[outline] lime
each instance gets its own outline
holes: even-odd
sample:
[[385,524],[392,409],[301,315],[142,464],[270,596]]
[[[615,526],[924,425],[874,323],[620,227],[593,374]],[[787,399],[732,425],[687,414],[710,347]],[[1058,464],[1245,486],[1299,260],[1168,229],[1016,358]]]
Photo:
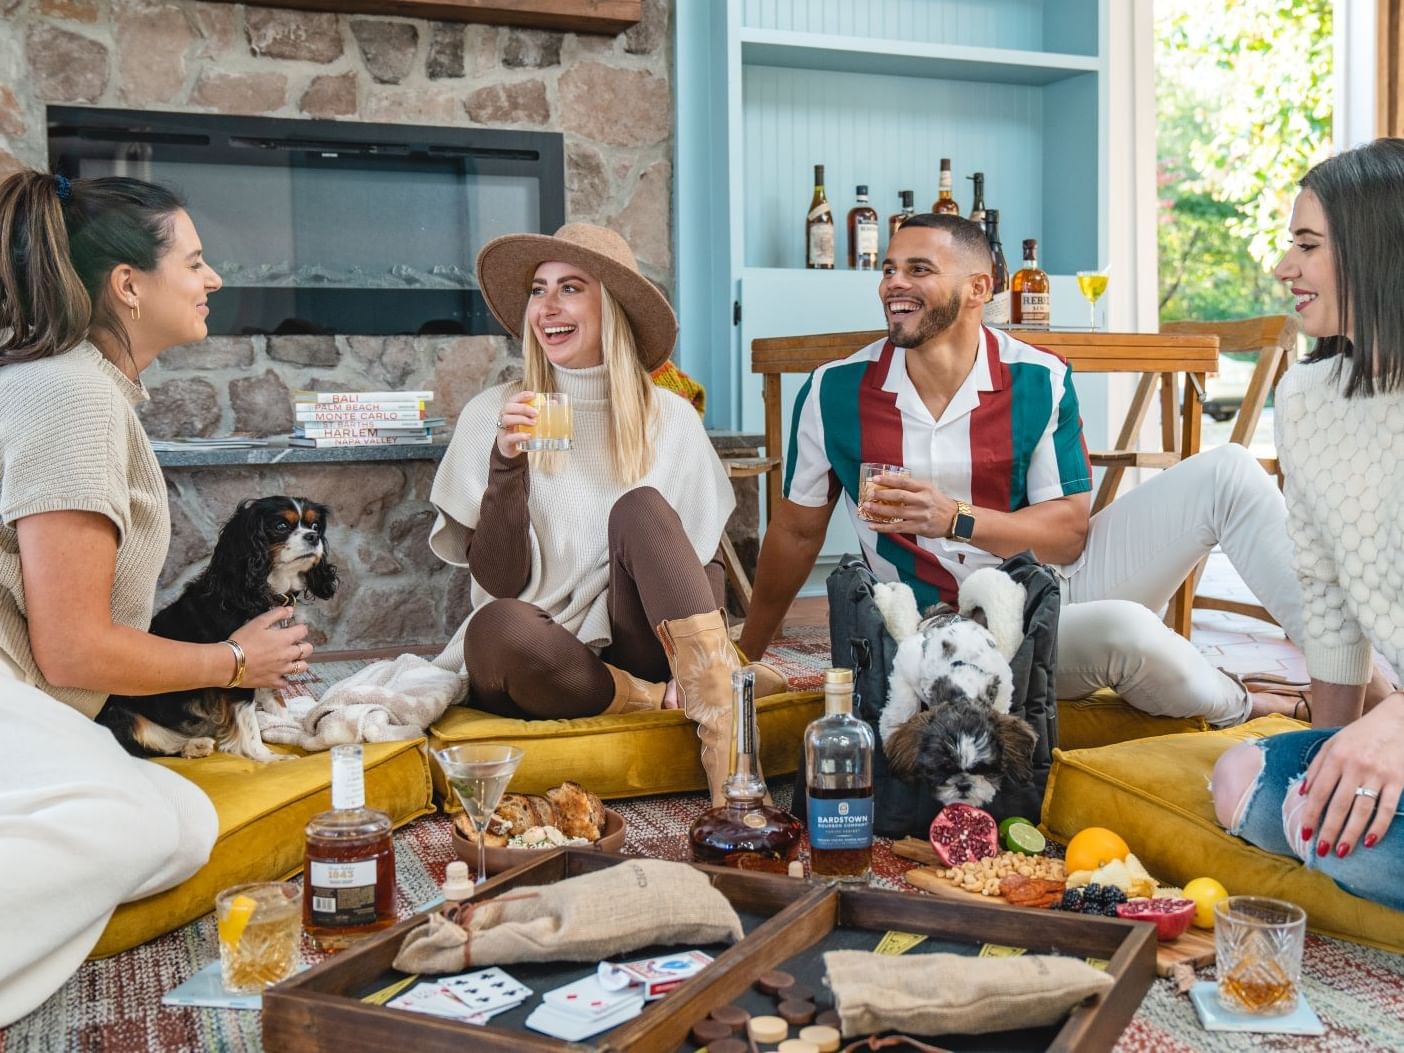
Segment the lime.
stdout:
[[1019,816],[1012,816],[1002,820],[998,825],[998,835],[1002,844],[1005,840],[1009,828],[1015,824],[1023,824],[1031,826],[1037,826],[1032,820]]
[[257,907],[257,903],[252,897],[240,894],[231,900],[227,912],[218,922],[219,941],[231,950],[237,948],[244,930]]
[[1004,832],[1003,842],[1008,850],[1030,855],[1042,854],[1047,844],[1044,835],[1028,822],[1017,821],[1010,824]]

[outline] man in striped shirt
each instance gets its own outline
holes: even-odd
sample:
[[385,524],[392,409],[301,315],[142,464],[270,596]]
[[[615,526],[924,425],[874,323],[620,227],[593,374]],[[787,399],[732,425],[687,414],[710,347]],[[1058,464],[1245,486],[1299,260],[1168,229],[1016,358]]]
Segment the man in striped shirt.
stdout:
[[[869,565],[880,580],[903,580],[915,590],[919,608],[955,598],[960,582],[973,571],[1030,548],[1060,575],[1063,599],[1057,661],[1059,698],[1077,698],[1110,686],[1131,704],[1156,714],[1200,717],[1224,727],[1266,712],[1292,712],[1294,699],[1248,692],[1241,681],[1212,667],[1194,646],[1167,627],[1157,613],[1200,559],[1220,543],[1246,581],[1291,636],[1302,623],[1302,603],[1294,575],[1281,495],[1243,446],[1228,446],[1190,458],[1090,516],[1091,476],[1070,368],[1061,357],[980,324],[993,279],[988,243],[979,227],[961,217],[925,215],[909,219],[892,238],[879,287],[889,336],[813,372],[797,398],[786,465],[785,494],[765,534],[741,646],[747,654],[762,654],[816,560],[834,507],[842,497]],[[872,498],[860,494],[859,467],[866,462],[906,466],[911,476],[884,475]]]

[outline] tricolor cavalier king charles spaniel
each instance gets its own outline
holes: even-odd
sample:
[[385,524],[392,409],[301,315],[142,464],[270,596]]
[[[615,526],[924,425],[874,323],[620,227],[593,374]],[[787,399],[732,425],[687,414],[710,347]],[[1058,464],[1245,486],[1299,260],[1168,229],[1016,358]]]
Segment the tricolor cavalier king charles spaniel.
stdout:
[[[202,644],[223,642],[251,619],[280,605],[292,605],[302,595],[330,599],[337,585],[337,569],[330,563],[325,535],[327,508],[304,498],[275,496],[243,501],[221,531],[208,567],[186,587],[178,598],[154,616],[149,632],[169,639]],[[111,695],[97,718],[135,756],[173,755],[197,758],[218,750],[265,762],[289,758],[269,750],[259,735],[254,688],[211,687],[145,696]]]

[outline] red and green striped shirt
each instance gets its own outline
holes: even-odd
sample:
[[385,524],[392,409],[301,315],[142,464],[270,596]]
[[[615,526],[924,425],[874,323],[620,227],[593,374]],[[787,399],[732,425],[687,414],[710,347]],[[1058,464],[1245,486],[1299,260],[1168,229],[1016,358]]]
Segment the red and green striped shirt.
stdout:
[[997,329],[983,328],[974,366],[936,422],[907,376],[906,350],[878,340],[848,358],[821,366],[806,381],[794,405],[784,489],[789,500],[812,507],[827,505],[841,494],[867,560],[880,581],[902,580],[914,588],[920,608],[944,600],[954,603],[959,583],[973,570],[999,564],[1000,558],[973,545],[947,539],[876,533],[857,514],[859,464],[869,462],[904,465],[952,498],[982,508],[1012,511],[1091,489],[1090,469],[1070,366],[1057,354],[1022,342]]

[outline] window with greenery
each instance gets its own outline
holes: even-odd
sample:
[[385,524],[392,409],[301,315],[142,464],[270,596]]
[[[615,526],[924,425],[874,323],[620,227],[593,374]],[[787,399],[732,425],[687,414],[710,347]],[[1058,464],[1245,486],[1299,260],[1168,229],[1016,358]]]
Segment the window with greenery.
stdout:
[[1298,179],[1331,151],[1332,107],[1332,0],[1228,0],[1218,5],[1196,0],[1155,0],[1160,320],[1217,320],[1291,311],[1291,300],[1270,274],[1284,247],[1285,231]]

